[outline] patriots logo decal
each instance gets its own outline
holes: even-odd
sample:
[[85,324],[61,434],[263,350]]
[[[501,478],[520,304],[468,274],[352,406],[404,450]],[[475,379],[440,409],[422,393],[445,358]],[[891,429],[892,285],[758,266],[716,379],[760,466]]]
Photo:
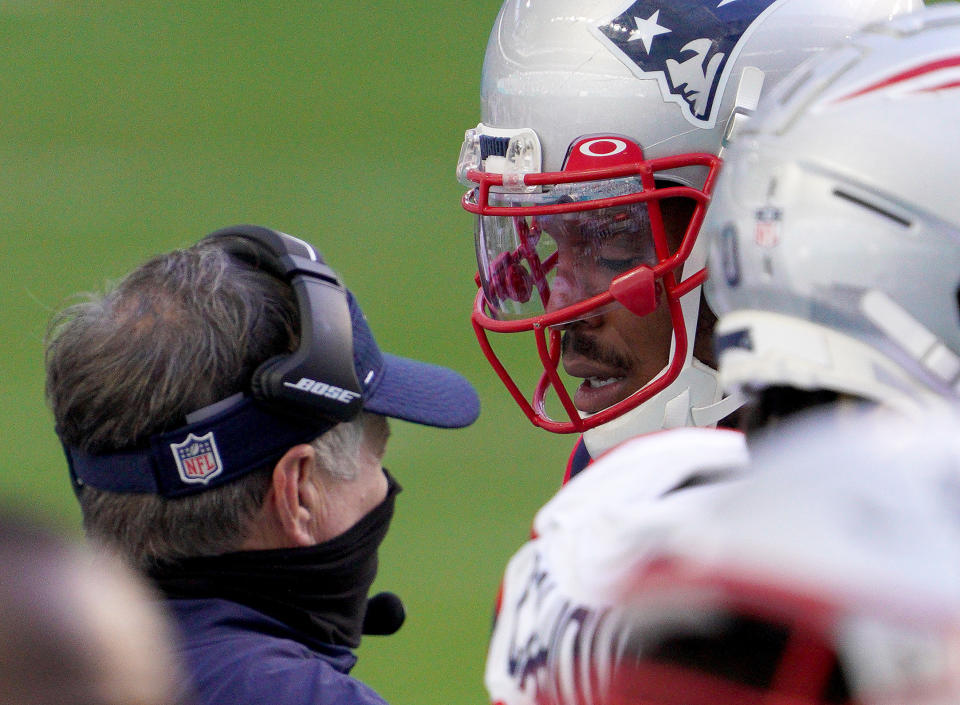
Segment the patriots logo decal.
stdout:
[[601,23],[594,28],[595,35],[609,48],[639,77],[657,79],[664,99],[681,106],[685,119],[697,127],[712,128],[716,123],[719,100],[742,41],[758,18],[781,0],[635,0],[620,14]]

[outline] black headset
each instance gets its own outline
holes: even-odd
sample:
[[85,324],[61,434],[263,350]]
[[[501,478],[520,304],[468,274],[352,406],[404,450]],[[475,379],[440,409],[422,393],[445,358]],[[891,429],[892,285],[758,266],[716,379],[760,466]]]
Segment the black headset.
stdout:
[[336,422],[353,420],[361,411],[363,390],[357,376],[354,358],[353,329],[348,294],[338,277],[310,244],[284,233],[257,225],[238,225],[214,231],[205,237],[203,241],[214,241],[230,255],[256,268],[272,274],[292,287],[298,306],[300,322],[300,343],[294,352],[270,358],[257,367],[251,379],[251,392],[254,398],[265,402],[281,411],[309,418],[319,415]]

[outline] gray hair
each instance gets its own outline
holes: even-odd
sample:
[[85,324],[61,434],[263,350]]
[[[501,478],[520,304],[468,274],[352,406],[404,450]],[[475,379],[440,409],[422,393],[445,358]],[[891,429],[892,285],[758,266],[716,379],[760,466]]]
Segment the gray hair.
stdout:
[[389,435],[389,425],[386,417],[363,411],[358,418],[351,422],[339,424],[326,433],[315,439],[311,444],[316,452],[316,463],[319,471],[326,474],[332,481],[349,482],[355,479],[361,466],[361,446],[365,446],[379,457],[383,456]]
[[[101,453],[130,447],[161,431],[183,425],[187,414],[247,388],[255,367],[272,356],[294,350],[298,342],[299,316],[291,288],[285,283],[226,254],[219,244],[204,243],[156,257],[137,268],[104,295],[89,295],[52,319],[46,345],[47,395],[62,442],[87,453]],[[85,530],[93,538],[110,543],[140,567],[149,567],[153,562],[187,556],[217,554],[237,549],[262,504],[271,480],[272,463],[224,486],[182,498],[168,499],[147,494],[121,494],[84,487],[79,492]],[[340,424],[315,441],[320,468],[337,477],[348,478],[368,421],[362,416],[352,422]]]

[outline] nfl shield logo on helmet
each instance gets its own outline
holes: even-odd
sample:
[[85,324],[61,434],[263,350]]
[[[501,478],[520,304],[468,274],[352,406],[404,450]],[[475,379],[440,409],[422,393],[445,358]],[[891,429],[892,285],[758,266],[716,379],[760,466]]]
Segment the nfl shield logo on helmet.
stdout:
[[170,444],[180,477],[184,483],[193,484],[206,484],[214,477],[221,474],[223,467],[212,431],[200,437],[190,433],[183,442]]
[[716,123],[719,100],[741,46],[741,40],[750,33],[750,27],[779,0],[636,0],[628,3],[620,14],[604,21],[593,28],[594,33],[637,77],[657,79],[664,100],[679,105],[686,120],[697,127],[711,129]]
[[772,206],[764,206],[756,211],[755,241],[757,245],[767,248],[772,248],[779,244],[782,216],[782,212],[779,208]]

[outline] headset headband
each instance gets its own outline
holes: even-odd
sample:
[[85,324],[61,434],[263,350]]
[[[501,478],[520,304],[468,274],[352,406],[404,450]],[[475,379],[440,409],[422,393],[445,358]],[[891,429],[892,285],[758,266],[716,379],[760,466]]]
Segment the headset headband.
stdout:
[[203,241],[211,241],[232,256],[289,283],[296,298],[300,320],[300,344],[293,353],[271,357],[254,370],[249,389],[187,415],[185,426],[156,434],[138,446],[103,454],[89,454],[64,444],[75,491],[86,484],[105,490],[124,493],[151,493],[170,498],[196,493],[224,484],[279,458],[290,446],[311,441],[340,422],[353,420],[363,408],[363,397],[355,368],[353,327],[348,294],[336,274],[307,242],[265,227],[242,225],[211,232]]
[[381,352],[357,302],[311,245],[294,237],[261,226],[241,225],[216,231],[204,238],[240,261],[289,283],[296,297],[300,320],[300,343],[294,352],[267,359],[253,372],[250,388],[187,415],[184,427],[158,433],[138,445],[102,454],[90,454],[64,444],[75,488],[85,485],[114,492],[147,492],[170,498],[199,492],[224,484],[278,459],[289,447],[315,439],[338,423],[355,418],[361,410],[433,427],[458,428],[471,424],[479,413],[479,400],[473,387],[459,374],[446,368]]
[[203,241],[218,241],[226,252],[250,265],[269,272],[288,283],[296,296],[300,320],[300,342],[297,351],[268,359],[255,370],[251,382],[251,395],[283,412],[311,418],[319,416],[338,422],[354,419],[362,408],[362,388],[357,378],[353,347],[353,333],[347,294],[337,275],[308,243],[281,232],[255,225],[239,225],[215,231],[207,236]]

